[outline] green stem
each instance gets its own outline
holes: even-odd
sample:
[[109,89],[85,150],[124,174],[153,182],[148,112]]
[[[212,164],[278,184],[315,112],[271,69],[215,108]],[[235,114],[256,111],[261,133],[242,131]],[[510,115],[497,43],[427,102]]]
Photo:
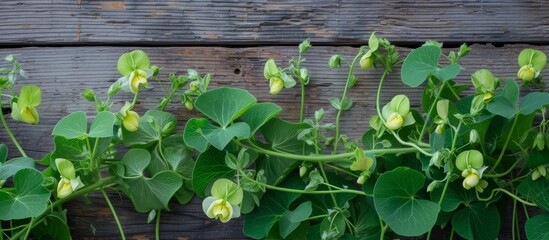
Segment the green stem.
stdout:
[[513,201],[513,205],[512,222],[512,239],[514,240],[516,235],[515,231],[517,224],[516,219],[517,221],[516,217],[517,219],[516,212],[516,208],[517,202],[515,198]]
[[[31,228],[27,228],[27,230],[23,238],[25,240],[27,239],[30,233]],[[32,226],[35,220],[35,218],[31,218],[30,222],[27,224]]]
[[[311,162],[329,162],[344,159],[348,159],[354,156],[354,152],[340,154],[330,155],[302,155],[280,152],[270,150],[262,148],[250,142],[248,146],[239,142],[235,142],[241,146],[254,149],[256,152],[268,155],[282,157],[290,159]],[[367,154],[373,154],[377,155],[384,154],[388,154],[411,153],[418,152],[417,148],[396,148],[392,149],[379,149],[365,150],[364,153]]]
[[499,165],[504,156],[505,152],[510,140],[515,127],[518,120],[518,115],[515,115],[512,125],[506,140],[499,156],[496,162],[490,171],[491,174]]
[[388,229],[388,225],[383,225],[383,223],[381,219],[380,220],[381,232],[380,236],[380,240],[384,240],[386,232]]
[[327,168],[328,167],[337,171],[342,172],[348,175],[356,178],[360,177],[360,176],[352,172],[348,171],[347,170],[336,166],[331,164],[326,163],[324,164]]
[[126,240],[125,235],[121,224],[114,208],[107,194],[103,188],[100,189],[100,190],[110,209],[113,215],[115,221],[119,230],[120,234],[122,240]]
[[[83,188],[75,192],[64,198],[54,201],[42,214],[35,218],[40,221],[46,216],[50,213],[50,209],[56,208],[56,207],[61,205],[66,202],[75,198],[96,190],[97,189],[102,187],[105,185],[110,184],[115,177],[109,177],[101,179],[93,184]],[[15,240],[21,238],[26,231],[30,231],[35,226],[27,224],[24,228],[12,237],[11,240]]]
[[156,240],[160,240],[160,224],[161,210],[158,210],[157,213],[156,217],[155,230],[155,238]]
[[306,194],[322,194],[343,193],[349,193],[366,196],[366,193],[356,190],[346,189],[327,191],[310,191],[295,189],[285,188],[274,186],[261,182],[257,181],[254,179],[250,177],[242,171],[240,173],[242,177],[243,177],[250,181],[255,183],[268,189],[279,191],[295,193]]
[[23,157],[28,157],[27,155],[17,140],[8,126],[7,122],[6,122],[2,108],[2,101],[0,101],[0,118],[5,129],[10,138]]
[[[325,183],[328,188],[329,191],[332,191],[332,186],[329,182],[322,162],[320,162],[318,163],[321,171],[322,177],[323,175],[324,181]],[[330,193],[330,196],[334,205],[334,207],[338,207],[338,204],[334,194],[332,193]]]
[[340,138],[340,120],[343,109],[341,105],[345,103],[350,84],[353,77],[353,73],[354,65],[355,67],[357,61],[364,53],[364,49],[360,47],[360,50],[353,60],[349,68],[349,71],[346,83],[344,89],[343,95],[340,101],[340,106],[337,113],[336,118],[335,127],[336,125],[335,132],[334,145],[333,154],[336,154]]
[[384,119],[381,111],[380,98],[381,91],[383,84],[384,81],[389,72],[386,70],[385,70],[380,80],[377,91],[376,100],[376,110],[379,117],[383,124],[385,125],[386,122],[385,119]]
[[140,88],[140,84],[139,87],[137,89],[136,94],[135,92],[134,97],[129,109],[130,110],[132,110],[137,102],[139,96]]
[[300,112],[300,123],[303,122],[304,116],[304,110],[305,94],[305,85],[303,81],[299,81],[301,82],[301,95]]
[[529,215],[528,210],[525,204],[521,204],[523,205],[524,214],[527,220],[529,219]]
[[504,189],[500,188],[496,188],[492,190],[490,196],[487,198],[481,198],[476,190],[476,193],[478,200],[483,201],[490,201],[493,197],[495,192],[502,192],[506,194],[516,200],[526,205],[535,207],[538,206],[534,203],[529,202],[520,198],[512,193]]
[[172,99],[174,94],[176,93],[177,89],[173,89],[169,94],[167,97],[165,102],[161,105],[160,110],[160,111],[164,111],[165,108],[169,102],[171,102]]
[[502,173],[486,174],[483,176],[490,178],[499,178],[504,176],[510,173],[517,166],[520,161],[518,159],[509,169]]
[[445,82],[444,80],[435,98],[434,103],[433,101],[429,109],[424,123],[419,135],[418,141],[420,141],[423,139],[423,135],[425,132],[425,131],[430,119],[430,117],[437,104],[438,99],[439,99],[446,84],[446,80]]
[[327,217],[330,215],[328,214],[322,214],[324,215],[319,215],[310,217],[304,220],[305,221],[314,220]]

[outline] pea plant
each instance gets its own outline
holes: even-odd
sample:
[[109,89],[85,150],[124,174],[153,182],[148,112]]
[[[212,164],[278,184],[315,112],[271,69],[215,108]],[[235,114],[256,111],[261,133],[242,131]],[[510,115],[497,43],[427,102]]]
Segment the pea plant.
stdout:
[[[52,130],[54,150],[41,159],[35,160],[28,157],[8,126],[4,114],[0,114],[4,128],[21,156],[8,160],[7,145],[0,145],[0,201],[1,239],[71,239],[63,202],[98,191],[110,207],[123,240],[125,231],[105,190],[121,191],[131,199],[136,211],[146,214],[148,221],[156,224],[156,239],[160,234],[161,211],[169,211],[168,204],[173,198],[185,205],[195,194],[204,199],[202,205],[205,216],[224,223],[242,218],[244,235],[256,239],[391,239],[405,237],[437,238],[436,234],[458,235],[466,239],[497,239],[503,227],[512,228],[512,239],[525,235],[530,239],[547,239],[549,200],[549,135],[546,108],[549,104],[549,93],[535,91],[544,88],[541,73],[547,62],[544,52],[525,48],[518,56],[517,76],[497,77],[486,69],[474,69],[470,84],[453,81],[463,71],[459,61],[472,50],[465,44],[457,50],[444,53],[441,42],[429,41],[403,58],[389,41],[372,33],[366,46],[361,47],[351,61],[339,53],[327,60],[327,67],[349,69],[342,96],[336,96],[328,101],[335,110],[334,122],[327,122],[324,109],[319,109],[311,116],[305,116],[306,89],[312,78],[306,66],[305,56],[312,45],[308,39],[299,45],[297,57],[281,68],[273,58],[266,61],[263,74],[272,95],[297,86],[301,89],[299,121],[291,122],[278,117],[283,109],[275,103],[262,102],[244,89],[223,87],[208,90],[211,77],[189,69],[187,75],[169,74],[168,81],[162,80],[161,68],[151,65],[146,54],[138,50],[121,55],[117,65],[121,78],[112,85],[103,99],[88,88],[81,96],[96,105],[96,113],[74,112],[62,118]],[[16,79],[27,75],[11,55],[6,58],[10,67],[0,70],[1,106],[9,106],[13,120],[29,124],[39,123],[40,88],[33,86],[15,87]],[[379,75],[375,109],[361,139],[354,139],[342,133],[341,120],[343,113],[354,108],[349,93],[358,81],[359,71],[376,71]],[[403,83],[413,88],[423,87],[419,109],[412,108],[407,95],[390,96],[390,102],[381,102],[386,77],[398,70]],[[156,84],[165,91],[156,108],[141,114],[134,109],[141,90]],[[164,110],[176,98],[187,110],[197,110],[201,115],[188,120],[179,133],[175,116]],[[121,92],[134,96],[132,100],[116,104],[113,97]],[[512,208],[510,226],[503,226],[508,209]],[[530,93],[521,95],[521,88]],[[522,215],[527,222],[518,221]]]

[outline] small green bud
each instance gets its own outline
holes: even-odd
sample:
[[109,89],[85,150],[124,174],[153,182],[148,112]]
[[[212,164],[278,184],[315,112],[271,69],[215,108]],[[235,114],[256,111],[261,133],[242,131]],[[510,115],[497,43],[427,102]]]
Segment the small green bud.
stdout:
[[309,37],[308,39],[305,39],[299,46],[299,54],[303,54],[309,50],[311,46]]
[[122,82],[118,81],[114,83],[109,87],[107,95],[111,97],[118,93],[121,89],[121,83]]
[[341,60],[341,56],[338,54],[334,55],[329,59],[329,67],[332,68],[338,68],[340,66]]
[[193,102],[189,99],[187,99],[184,104],[187,109],[189,110],[193,110]]
[[386,126],[387,128],[391,130],[395,130],[399,129],[403,126],[404,122],[404,118],[400,114],[396,113],[394,113],[387,119]]
[[517,74],[517,77],[522,80],[526,82],[532,81],[535,77],[536,77],[537,73],[536,69],[531,65],[525,65],[520,68]]
[[299,173],[301,178],[302,177],[306,175],[308,171],[308,167],[304,165],[302,165],[299,169]]
[[473,116],[477,116],[479,114],[484,110],[485,104],[484,100],[484,96],[482,94],[480,95],[476,95],[473,99],[470,110],[470,114]]
[[535,146],[538,150],[543,151],[545,147],[545,135],[543,133],[539,132],[538,133],[534,141],[534,148]]
[[362,56],[359,63],[362,70],[366,70],[370,68],[374,65],[375,59],[376,58],[372,55],[368,56],[369,55],[366,55]]
[[430,183],[427,188],[427,192],[431,192],[438,186],[439,182],[438,181],[434,181]]
[[360,175],[356,182],[358,182],[356,183],[362,185],[366,182],[367,178],[365,175]]
[[85,89],[85,90],[81,95],[82,97],[88,101],[93,102],[95,102],[96,96],[94,92],[90,89]]
[[537,167],[536,167],[532,173],[532,180],[534,181],[538,179],[543,176],[544,178],[547,174],[547,170],[546,165],[541,165]]
[[196,81],[192,81],[189,85],[190,89],[193,91],[197,91],[199,89],[200,83],[201,82]]
[[469,134],[469,143],[478,143],[480,141],[480,137],[478,131],[474,129],[472,129]]
[[435,133],[441,135],[439,134],[443,134],[444,133],[446,124],[438,124],[435,130]]

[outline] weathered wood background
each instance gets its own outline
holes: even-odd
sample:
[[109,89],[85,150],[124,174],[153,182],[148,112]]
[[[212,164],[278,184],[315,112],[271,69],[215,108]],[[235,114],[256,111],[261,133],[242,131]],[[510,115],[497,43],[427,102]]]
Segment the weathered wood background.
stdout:
[[[465,69],[457,80],[468,83],[471,73],[481,68],[490,68],[498,78],[514,77],[517,71],[516,56],[522,48],[533,47],[549,53],[549,10],[544,0],[519,1],[515,0],[485,1],[480,0],[458,1],[403,0],[335,1],[314,0],[302,1],[245,1],[235,0],[221,1],[211,0],[187,1],[165,0],[145,1],[53,0],[49,1],[29,0],[5,0],[0,2],[0,55],[15,54],[31,77],[21,82],[39,85],[43,91],[43,101],[40,107],[41,124],[34,126],[10,123],[25,149],[35,158],[40,158],[52,149],[51,132],[56,122],[71,111],[82,110],[92,112],[95,106],[81,99],[80,94],[85,88],[90,88],[101,95],[118,77],[116,63],[120,54],[136,49],[141,49],[149,53],[152,63],[164,68],[162,77],[166,78],[168,72],[184,73],[188,68],[197,69],[201,74],[213,73],[213,86],[235,86],[247,88],[262,101],[274,101],[284,108],[283,117],[295,120],[299,110],[297,89],[286,90],[275,96],[268,95],[268,82],[262,78],[263,64],[270,57],[282,64],[297,53],[297,45],[305,38],[311,38],[313,48],[307,53],[305,66],[310,70],[312,78],[306,93],[309,97],[306,112],[308,116],[321,106],[332,114],[327,98],[341,95],[346,77],[345,70],[332,70],[327,68],[328,57],[337,52],[351,58],[373,31],[395,43],[402,56],[428,39],[443,41],[448,48],[458,47],[463,41],[472,44],[473,52],[462,61]],[[172,202],[171,207],[173,211],[162,215],[161,235],[162,239],[243,239],[240,220],[222,224],[207,219],[202,212],[199,199],[195,198],[190,204],[182,206]],[[119,239],[118,233],[109,209],[103,199],[91,194],[92,206],[79,201],[69,204],[70,225],[75,239]],[[366,128],[370,114],[374,112],[375,89],[381,72],[358,70],[360,80],[350,94],[355,103],[353,110],[344,114],[343,132],[357,139]],[[146,214],[136,214],[127,198],[111,192],[111,196],[125,230],[130,239],[151,239],[154,234],[154,225],[146,223]],[[391,75],[383,92],[383,101],[388,101],[394,94],[406,92],[417,106],[421,90],[407,88],[400,81],[398,73]],[[157,88],[143,93],[137,110],[142,113],[148,108],[155,106],[162,92]],[[182,123],[194,114],[175,104],[169,110],[176,114]],[[9,145],[13,156],[16,152],[3,129],[0,134],[0,141]],[[501,239],[510,239],[510,226],[507,222],[502,228]],[[116,99],[122,101],[131,99],[130,94],[122,94]]]

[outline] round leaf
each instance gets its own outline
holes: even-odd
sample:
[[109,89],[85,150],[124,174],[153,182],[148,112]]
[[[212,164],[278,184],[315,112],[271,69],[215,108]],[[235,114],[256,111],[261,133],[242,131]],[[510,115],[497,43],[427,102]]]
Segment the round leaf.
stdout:
[[403,82],[409,86],[416,87],[422,84],[427,78],[431,73],[435,72],[438,66],[438,61],[441,54],[441,47],[429,45],[431,46],[423,46],[411,51],[404,61],[401,70],[401,77]]
[[386,222],[393,231],[398,234],[404,236],[418,236],[425,233],[434,226],[440,209],[437,203],[430,201],[418,198],[418,191],[424,186],[425,177],[418,171],[405,167],[399,167],[391,171],[387,172],[380,176],[375,185],[374,190],[374,205],[381,219]]
[[46,188],[42,186],[44,178],[40,172],[34,169],[24,169],[17,172],[14,177],[14,183],[15,193],[0,192],[0,220],[9,220],[29,218],[38,216],[47,209],[47,204],[51,194]]
[[538,215],[527,220],[525,227],[526,234],[529,240],[540,240],[549,239],[549,231],[546,229],[549,229],[549,214],[541,214],[543,215]]

